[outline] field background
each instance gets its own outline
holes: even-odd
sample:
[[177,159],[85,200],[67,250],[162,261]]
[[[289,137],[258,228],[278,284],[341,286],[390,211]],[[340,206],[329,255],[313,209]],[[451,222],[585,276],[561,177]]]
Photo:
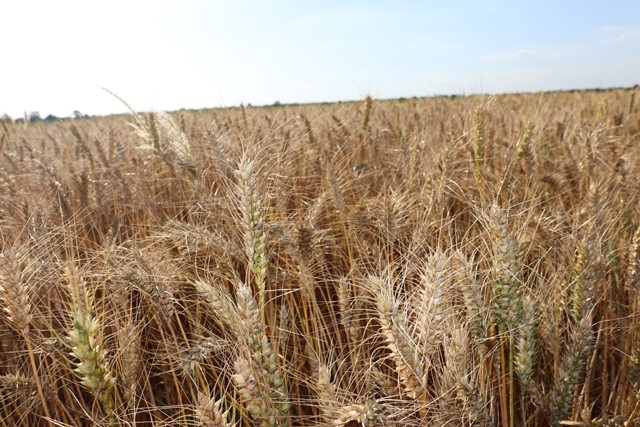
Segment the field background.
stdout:
[[0,318],[0,426],[223,426],[620,425],[638,425],[640,418],[640,307],[639,112],[636,89],[377,101],[324,105],[236,108],[41,122],[26,126],[3,123],[0,136],[0,287],[4,313]]

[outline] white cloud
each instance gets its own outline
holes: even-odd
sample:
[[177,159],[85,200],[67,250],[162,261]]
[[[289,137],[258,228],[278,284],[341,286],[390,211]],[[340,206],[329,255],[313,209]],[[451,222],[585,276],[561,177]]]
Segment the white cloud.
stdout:
[[601,42],[608,43],[614,43],[637,39],[640,38],[640,30],[633,30],[631,31],[624,31],[618,32],[618,34],[612,37],[608,37],[600,40]]
[[613,25],[609,25],[604,27],[603,27],[600,29],[604,32],[619,32],[623,30],[623,28],[619,26]]
[[523,58],[547,58],[558,57],[562,55],[562,52],[557,50],[547,50],[525,49],[521,49],[513,51],[507,52],[502,52],[494,54],[489,55],[482,57],[482,60],[494,61],[495,60],[513,60]]

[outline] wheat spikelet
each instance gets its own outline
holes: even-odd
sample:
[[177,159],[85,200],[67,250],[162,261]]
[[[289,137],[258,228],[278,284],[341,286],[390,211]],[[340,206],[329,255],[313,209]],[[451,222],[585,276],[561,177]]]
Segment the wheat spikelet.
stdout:
[[211,359],[212,355],[225,353],[230,346],[230,342],[223,338],[203,335],[206,331],[203,325],[196,323],[193,327],[192,335],[193,339],[188,342],[188,347],[180,352],[181,368],[189,375],[195,379],[197,371],[201,371],[205,363]]
[[236,293],[238,310],[241,320],[244,325],[244,332],[250,332],[248,337],[249,343],[249,349],[255,365],[261,369],[261,378],[266,384],[268,388],[272,403],[279,412],[282,422],[286,419],[290,405],[284,383],[284,378],[278,366],[276,355],[273,351],[272,347],[265,334],[265,327],[261,320],[260,313],[250,288],[244,284],[239,284]]
[[265,285],[267,274],[267,270],[268,260],[266,252],[266,241],[267,237],[264,222],[264,218],[263,207],[256,183],[256,179],[253,170],[254,163],[245,155],[240,162],[236,174],[239,178],[240,208],[243,220],[242,223],[245,248],[249,263],[249,268],[253,273],[258,289],[260,310],[264,315],[265,303]]
[[142,292],[146,300],[152,309],[151,313],[155,316],[158,321],[162,320],[172,328],[172,320],[177,318],[176,299],[173,292],[172,285],[173,274],[163,274],[159,267],[163,265],[165,260],[160,258],[156,258],[156,254],[151,251],[144,251],[137,249],[133,249],[131,254],[135,263],[122,269],[122,277],[136,289]]
[[526,156],[531,156],[530,146],[534,128],[533,122],[528,122],[524,128],[522,136],[519,140],[516,149],[516,155],[515,153],[516,160],[520,160]]
[[531,296],[526,296],[523,301],[522,324],[516,338],[516,354],[514,358],[515,367],[514,369],[520,380],[521,385],[526,389],[530,383],[535,369],[535,363],[537,343],[536,341],[537,321],[535,302]]
[[467,399],[464,393],[469,385],[468,375],[466,371],[468,365],[467,361],[468,337],[467,332],[460,326],[452,326],[449,336],[443,340],[444,347],[445,369],[443,377],[443,386],[442,395],[453,395],[457,400],[466,401]]
[[348,278],[343,277],[338,280],[338,304],[340,312],[340,321],[347,334],[349,347],[353,358],[357,358],[357,347],[361,344],[362,332],[353,309],[351,282]]
[[215,232],[212,232],[203,227],[199,227],[191,224],[183,223],[173,221],[164,226],[162,232],[157,235],[161,239],[166,240],[171,249],[177,251],[183,259],[185,264],[191,267],[195,265],[205,271],[210,268],[215,267],[223,272],[233,272],[232,261],[236,259],[241,259],[244,254],[236,250],[235,246],[228,245],[228,241],[221,235]]
[[123,103],[128,108],[134,119],[134,123],[129,124],[134,130],[136,134],[147,143],[139,147],[143,149],[151,149],[161,155],[171,155],[175,156],[178,162],[193,172],[195,172],[194,163],[190,143],[186,135],[169,114],[165,112],[155,113],[148,113],[145,117],[134,110],[132,106],[111,91],[102,88]]
[[307,264],[312,261],[314,254],[314,237],[313,228],[307,226],[303,224],[299,224],[296,230],[296,245],[300,254],[302,258]]
[[[81,155],[89,161],[92,172],[95,172],[95,162],[92,154],[85,140],[82,136],[78,130],[76,126],[72,125],[69,129],[75,138],[78,145],[78,150]],[[78,152],[75,154],[78,155]]]
[[584,372],[587,358],[592,349],[593,343],[593,333],[589,316],[586,316],[580,320],[570,333],[568,346],[565,357],[562,360],[551,395],[552,413],[552,423],[557,426],[561,420],[571,413],[573,407],[574,393],[579,384]]
[[362,113],[361,125],[360,130],[358,141],[358,160],[361,164],[364,160],[365,143],[366,143],[369,137],[370,131],[370,121],[373,101],[371,96],[367,95],[365,98]]
[[132,403],[136,395],[138,386],[138,381],[143,363],[139,354],[141,337],[139,331],[136,330],[136,325],[130,320],[119,333],[120,345],[123,351],[120,355],[121,363],[121,372],[122,384],[124,391],[124,401]]
[[442,381],[442,389],[439,394],[442,400],[441,404],[449,422],[461,425],[465,424],[488,426],[492,425],[490,415],[487,410],[487,406],[479,391],[477,383],[477,377],[473,372],[469,351],[469,338],[468,331],[462,326],[450,325],[450,332],[443,342],[443,346],[445,361],[444,371]]
[[281,414],[270,404],[268,395],[266,395],[259,378],[257,378],[248,360],[239,356],[234,365],[235,369],[235,373],[232,377],[248,412],[258,427],[279,426],[283,425],[281,421]]
[[279,312],[278,340],[280,349],[283,355],[286,351],[287,344],[291,336],[292,326],[292,320],[290,310],[287,305],[283,304],[280,309]]
[[337,175],[333,163],[327,162],[325,166],[326,172],[326,176],[331,193],[332,198],[339,215],[345,215],[347,212],[345,200],[343,192]]
[[162,144],[164,147],[175,155],[180,163],[186,166],[193,167],[194,163],[190,143],[187,137],[170,115],[164,112],[157,113],[157,121],[161,137],[162,137]]
[[8,319],[20,333],[25,338],[29,333],[29,327],[32,321],[31,307],[27,284],[22,277],[22,271],[16,255],[7,252],[0,255],[0,295],[5,304],[4,311],[8,314]]
[[626,285],[629,292],[633,295],[640,291],[640,227],[638,227],[633,236],[629,251],[627,262],[628,268],[627,267]]
[[316,390],[318,401],[323,403],[320,406],[320,411],[327,425],[336,419],[336,415],[340,404],[336,388],[331,379],[331,372],[329,367],[325,364],[319,363],[317,377],[317,385]]
[[91,392],[94,397],[102,406],[107,417],[112,421],[114,416],[112,391],[115,385],[115,381],[106,362],[106,353],[104,349],[98,320],[93,317],[92,310],[94,298],[87,290],[86,284],[83,278],[79,277],[78,272],[74,264],[69,264],[66,270],[69,291],[72,304],[72,327],[67,330],[67,338],[71,348],[70,354],[75,360],[75,371],[82,384]]
[[486,351],[486,346],[485,344],[487,328],[484,311],[484,291],[476,277],[472,263],[465,254],[458,250],[454,252],[453,261],[456,263],[455,276],[458,286],[461,290],[465,309],[465,314],[472,340],[477,344],[481,357]]
[[320,410],[324,421],[323,425],[342,426],[349,425],[353,422],[356,422],[363,426],[374,426],[381,418],[381,406],[376,402],[369,399],[363,404],[344,404],[335,385],[331,380],[331,370],[327,365],[320,363],[317,376],[317,384],[316,391],[320,405]]
[[195,409],[196,415],[201,427],[230,427],[236,424],[228,423],[229,410],[222,412],[220,408],[222,404],[222,399],[217,400],[210,398],[203,393],[199,393]]
[[142,271],[132,269],[128,269],[125,273],[125,278],[137,288],[141,290],[149,302],[153,309],[152,313],[169,323],[176,317],[175,299],[168,285],[161,277],[154,277]]
[[491,208],[489,213],[492,225],[493,234],[493,263],[492,280],[494,291],[494,306],[496,322],[501,331],[511,331],[520,324],[522,306],[522,297],[520,287],[520,276],[521,272],[518,243],[509,230],[507,216],[495,203]]
[[242,324],[230,295],[227,291],[203,281],[198,280],[193,283],[195,288],[202,297],[205,298],[210,305],[214,314],[232,329],[233,333],[239,336],[242,336]]
[[261,423],[265,420],[274,420],[280,425],[286,422],[290,405],[282,373],[277,362],[277,357],[265,333],[265,327],[261,317],[261,313],[249,286],[240,282],[236,288],[236,303],[234,304],[227,292],[198,280],[194,285],[201,295],[205,297],[217,313],[236,336],[244,354],[236,359],[234,380],[252,417]]
[[368,400],[363,404],[352,404],[341,407],[332,422],[331,425],[338,427],[349,425],[352,422],[358,422],[362,427],[375,426],[381,419],[381,406],[376,402],[372,400]]
[[382,392],[383,396],[388,397],[395,397],[399,396],[402,392],[397,381],[389,375],[378,368],[374,366],[370,369],[370,374],[372,379],[372,383],[376,385]]
[[370,276],[368,280],[368,285],[375,299],[378,316],[382,332],[395,365],[396,371],[408,397],[414,399],[423,394],[425,390],[424,377],[424,367],[415,343],[410,338],[407,319],[400,316],[394,299],[387,283],[378,277]]
[[573,282],[572,309],[575,317],[578,321],[591,312],[595,305],[596,291],[597,285],[601,274],[602,258],[593,243],[589,241],[579,242],[573,267],[574,284]]
[[107,416],[113,417],[113,407],[111,394],[115,381],[106,363],[106,355],[102,345],[102,338],[98,335],[99,329],[99,322],[81,308],[75,308],[73,316],[73,327],[68,333],[68,338],[71,345],[71,356],[77,360],[75,371],[81,381],[101,404]]
[[445,327],[444,304],[445,300],[445,296],[448,291],[447,286],[451,278],[447,258],[439,249],[436,252],[428,256],[421,279],[420,299],[417,305],[416,315],[417,315],[415,328],[417,337],[422,349],[423,357],[430,357],[435,353],[442,338]]
[[3,398],[8,398],[10,394],[21,395],[22,399],[28,397],[36,388],[36,386],[33,379],[19,374],[2,374],[0,377],[0,391],[2,394]]

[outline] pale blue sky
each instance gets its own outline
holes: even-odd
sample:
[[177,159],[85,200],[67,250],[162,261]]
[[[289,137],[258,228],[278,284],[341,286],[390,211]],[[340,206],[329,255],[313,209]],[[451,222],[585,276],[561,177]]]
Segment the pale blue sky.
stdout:
[[183,1],[65,1],[35,0],[2,2],[0,81],[0,112],[19,118],[25,111],[38,111],[42,114],[69,115],[76,109],[89,114],[104,114],[126,111],[120,103],[98,87],[107,87],[140,110],[170,110],[244,104],[328,101],[362,99],[367,93],[377,98],[405,97],[485,92],[489,93],[640,85],[640,0],[578,1],[544,0],[426,1]]

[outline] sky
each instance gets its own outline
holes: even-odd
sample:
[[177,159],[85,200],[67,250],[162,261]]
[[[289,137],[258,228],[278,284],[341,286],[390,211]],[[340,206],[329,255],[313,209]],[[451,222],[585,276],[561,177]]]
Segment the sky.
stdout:
[[636,0],[538,0],[430,1],[184,0],[110,0],[46,0],[14,1],[0,0],[0,112],[16,118],[35,110],[44,115],[70,116],[75,109],[90,116],[126,112],[126,107],[103,87],[119,96],[139,111],[168,111],[226,106],[303,102],[320,102],[362,99],[368,94],[376,98],[616,87],[640,84],[640,1]]

